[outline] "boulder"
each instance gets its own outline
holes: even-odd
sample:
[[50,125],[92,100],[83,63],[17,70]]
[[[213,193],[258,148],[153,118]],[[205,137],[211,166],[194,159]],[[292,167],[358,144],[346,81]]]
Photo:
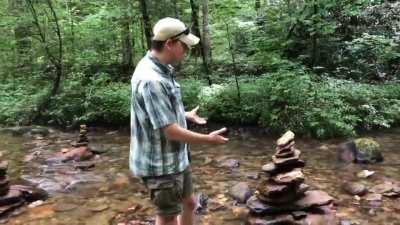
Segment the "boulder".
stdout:
[[380,150],[380,145],[376,141],[371,138],[359,138],[342,144],[339,146],[338,159],[340,162],[347,163],[352,163],[350,162],[359,163],[373,163],[382,162],[384,159],[382,154]]

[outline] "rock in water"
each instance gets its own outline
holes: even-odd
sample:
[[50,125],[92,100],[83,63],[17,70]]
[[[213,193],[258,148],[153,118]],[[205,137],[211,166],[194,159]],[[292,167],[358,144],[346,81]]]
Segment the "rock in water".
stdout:
[[339,146],[338,160],[343,163],[373,163],[382,162],[384,159],[382,154],[380,150],[380,145],[376,141],[371,138],[361,138],[353,140],[344,143]]
[[343,190],[352,195],[356,195],[360,196],[365,195],[368,191],[368,190],[365,185],[364,185],[360,183],[354,182],[348,182],[343,185]]
[[242,203],[247,203],[245,202],[250,198],[253,193],[246,182],[240,182],[232,187],[230,191],[230,194],[237,202]]

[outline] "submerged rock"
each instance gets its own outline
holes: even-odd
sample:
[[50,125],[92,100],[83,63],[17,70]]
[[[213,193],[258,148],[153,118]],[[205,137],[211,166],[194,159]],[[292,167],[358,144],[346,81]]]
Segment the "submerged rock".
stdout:
[[246,182],[239,182],[231,188],[229,193],[237,202],[242,203],[246,203],[246,202],[250,197],[253,193],[249,186]]
[[347,182],[342,186],[344,190],[344,191],[348,193],[348,194],[361,196],[365,195],[368,191],[367,187],[364,185],[360,183],[354,182]]
[[231,169],[239,167],[240,165],[239,161],[235,159],[226,159],[228,160],[219,161],[217,167]]

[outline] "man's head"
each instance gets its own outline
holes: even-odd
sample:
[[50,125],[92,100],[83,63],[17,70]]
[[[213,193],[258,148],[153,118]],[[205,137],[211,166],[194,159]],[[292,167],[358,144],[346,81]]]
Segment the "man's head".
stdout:
[[194,35],[190,33],[189,29],[186,27],[184,23],[177,19],[167,17],[158,21],[153,28],[152,50],[153,50],[164,55],[169,63],[177,63],[181,61],[184,57],[189,48],[199,43],[199,38]]

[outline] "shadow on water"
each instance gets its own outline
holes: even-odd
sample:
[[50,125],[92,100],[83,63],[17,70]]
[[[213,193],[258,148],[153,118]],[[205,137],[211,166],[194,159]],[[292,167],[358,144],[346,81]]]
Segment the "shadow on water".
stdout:
[[[5,158],[10,161],[9,176],[14,180],[18,177],[22,177],[32,180],[49,179],[60,183],[72,182],[73,177],[98,177],[95,181],[77,183],[73,188],[67,189],[63,186],[54,191],[51,198],[38,207],[25,207],[3,223],[9,224],[40,225],[40,224],[97,225],[116,224],[124,218],[134,219],[139,216],[147,217],[153,213],[146,191],[137,179],[131,177],[128,166],[129,146],[129,136],[128,132],[96,130],[89,133],[90,142],[101,148],[104,153],[95,162],[95,168],[75,173],[72,167],[63,167],[59,170],[50,168],[40,159],[26,160],[26,156],[37,150],[42,157],[49,156],[67,145],[77,137],[77,133],[67,133],[57,132],[43,139],[37,139],[30,137],[17,137],[4,133],[0,133],[0,150]],[[350,195],[344,193],[341,187],[345,181],[360,181],[354,174],[364,169],[376,171],[375,175],[367,179],[361,180],[366,186],[370,187],[383,181],[392,179],[400,182],[400,175],[399,171],[400,159],[399,149],[400,143],[400,129],[392,129],[368,134],[380,143],[385,160],[383,163],[375,165],[352,165],[340,168],[336,161],[336,147],[343,139],[330,140],[321,142],[316,140],[296,138],[296,147],[302,151],[302,158],[307,162],[304,172],[306,176],[306,182],[312,186],[326,191],[337,199],[339,217],[349,219],[364,225],[372,224],[387,225],[399,224],[400,218],[398,200],[384,197],[382,205],[372,209]],[[228,195],[229,188],[239,181],[247,181],[251,187],[255,187],[258,181],[247,178],[249,173],[259,172],[262,165],[270,161],[270,157],[274,152],[275,139],[252,131],[230,133],[230,143],[222,146],[192,146],[192,170],[194,175],[196,191],[202,193],[225,207],[216,207],[197,217],[198,224],[233,225],[243,224],[243,222],[235,217],[230,208],[235,204]],[[218,167],[218,163],[228,159],[235,159],[239,161],[240,166],[231,170]]]

